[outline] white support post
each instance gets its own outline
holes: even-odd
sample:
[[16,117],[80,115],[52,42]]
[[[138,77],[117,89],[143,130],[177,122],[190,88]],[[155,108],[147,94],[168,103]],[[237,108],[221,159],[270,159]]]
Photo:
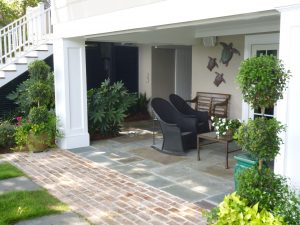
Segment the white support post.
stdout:
[[87,115],[87,99],[86,76],[85,44],[83,39],[58,39],[53,42],[54,59],[55,91],[56,114],[59,119],[59,128],[63,133],[63,137],[58,142],[58,146],[64,149],[69,149],[88,146],[90,144],[89,139]]
[[275,161],[275,172],[286,176],[290,178],[294,186],[300,190],[300,178],[299,174],[300,168],[300,162],[299,164],[300,156],[299,144],[300,136],[299,128],[300,122],[300,106],[299,102],[300,90],[299,86],[300,82],[300,68],[299,64],[300,54],[300,5],[294,5],[289,7],[278,9],[281,13],[280,34],[280,46],[279,50],[280,56],[286,68],[290,70],[292,75],[287,91],[284,94],[284,99],[278,102],[277,109],[277,119],[281,121],[282,123],[287,125],[287,131],[281,135],[284,142],[281,146],[280,154]]

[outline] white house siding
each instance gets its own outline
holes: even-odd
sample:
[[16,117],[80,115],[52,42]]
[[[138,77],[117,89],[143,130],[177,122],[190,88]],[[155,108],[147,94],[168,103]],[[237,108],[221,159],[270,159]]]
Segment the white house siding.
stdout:
[[120,10],[122,10],[156,2],[162,1],[164,0],[108,0],[110,1],[104,0],[53,0],[51,4],[53,8],[54,8],[56,12],[55,17],[55,21],[58,23],[62,23],[70,21],[104,14]]
[[[241,93],[235,80],[238,72],[239,66],[244,56],[244,35],[236,35],[234,36],[230,36],[218,37],[218,43],[215,47],[205,48],[200,40],[197,45],[192,46],[192,97],[194,97],[197,91],[206,92],[222,93],[227,94],[231,94],[229,109],[229,118],[241,118],[242,114],[242,98]],[[232,59],[227,67],[220,62],[221,53],[223,49],[219,42],[224,42],[228,44],[231,42],[233,43],[233,47],[240,51],[241,55],[234,54]],[[215,67],[212,72],[207,69],[208,60],[208,56],[215,58],[217,58],[218,67],[219,68]],[[217,88],[213,82],[216,76],[215,72],[223,73],[226,83],[221,83]]]

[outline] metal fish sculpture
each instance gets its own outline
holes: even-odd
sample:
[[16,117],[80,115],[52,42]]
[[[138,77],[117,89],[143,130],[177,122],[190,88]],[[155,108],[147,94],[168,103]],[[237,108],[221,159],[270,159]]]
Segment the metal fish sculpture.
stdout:
[[219,43],[223,46],[223,50],[222,50],[220,62],[221,62],[227,66],[228,66],[229,63],[233,56],[233,54],[237,54],[240,55],[240,53],[237,49],[233,48],[233,44],[232,43],[228,44],[224,43],[225,42],[221,42]]
[[210,71],[212,71],[214,67],[218,67],[218,65],[216,61],[216,58],[211,58],[213,57],[208,56],[209,59],[207,67]]
[[218,87],[222,82],[226,83],[224,77],[223,79],[224,74],[222,72],[221,74],[217,72],[214,73],[218,76],[215,77],[214,84]]

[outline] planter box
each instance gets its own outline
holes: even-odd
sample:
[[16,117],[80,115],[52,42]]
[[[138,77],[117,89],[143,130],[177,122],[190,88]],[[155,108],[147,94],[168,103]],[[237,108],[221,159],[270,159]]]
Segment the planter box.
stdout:
[[235,191],[236,191],[238,183],[237,182],[237,177],[240,172],[244,170],[252,167],[256,165],[257,165],[258,161],[254,159],[250,155],[249,153],[244,153],[234,156],[234,158],[237,162],[234,169],[234,175],[235,187]]

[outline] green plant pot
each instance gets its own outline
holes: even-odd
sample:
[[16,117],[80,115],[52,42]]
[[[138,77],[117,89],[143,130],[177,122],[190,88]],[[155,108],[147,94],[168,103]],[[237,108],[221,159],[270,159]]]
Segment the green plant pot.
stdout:
[[237,189],[238,181],[237,182],[237,177],[240,172],[244,170],[252,167],[256,165],[257,165],[258,161],[252,157],[249,153],[242,153],[235,156],[234,157],[234,158],[237,162],[234,169],[234,176],[235,186],[235,190]]

